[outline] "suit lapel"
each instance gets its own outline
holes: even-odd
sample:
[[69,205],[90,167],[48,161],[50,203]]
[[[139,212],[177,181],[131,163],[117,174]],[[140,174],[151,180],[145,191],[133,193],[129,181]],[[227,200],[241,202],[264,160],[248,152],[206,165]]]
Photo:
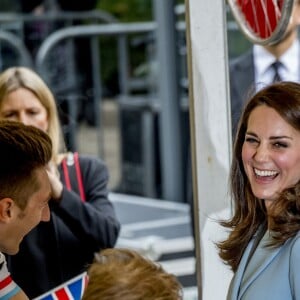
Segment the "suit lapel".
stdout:
[[241,285],[240,290],[238,295],[238,299],[240,299],[249,286],[258,278],[275,258],[279,253],[281,251],[282,247],[273,248],[262,246],[261,242],[259,246],[256,250],[255,257],[255,261],[253,261],[248,264],[247,273],[245,269],[247,259],[250,251],[247,253],[247,257],[243,261],[243,267],[241,268],[240,281],[239,281]]
[[247,267],[247,271],[246,273],[246,265],[255,239],[252,239],[246,249],[244,254],[242,258],[238,269],[234,276],[230,286],[227,298],[228,300],[235,299],[241,299],[243,295],[247,289],[262,273],[275,258],[279,253],[283,247],[275,248],[265,247],[261,247],[261,243],[256,250],[255,256],[259,258],[259,262],[253,264],[250,262]]
[[252,239],[246,249],[244,255],[243,255],[238,268],[231,282],[227,298],[228,300],[233,299],[238,299],[238,298],[240,287],[245,269],[246,264],[253,245],[254,240]]

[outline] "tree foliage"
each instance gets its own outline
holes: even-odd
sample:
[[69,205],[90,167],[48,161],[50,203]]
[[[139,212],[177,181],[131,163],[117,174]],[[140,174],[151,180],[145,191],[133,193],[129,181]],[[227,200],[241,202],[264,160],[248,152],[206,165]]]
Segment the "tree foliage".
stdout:
[[99,0],[97,7],[110,13],[116,17],[122,22],[146,21],[152,19],[152,0]]

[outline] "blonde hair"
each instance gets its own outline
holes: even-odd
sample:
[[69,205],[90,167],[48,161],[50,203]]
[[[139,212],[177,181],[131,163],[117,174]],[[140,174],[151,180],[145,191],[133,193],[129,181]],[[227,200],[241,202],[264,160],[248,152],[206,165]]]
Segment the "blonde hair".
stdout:
[[127,249],[106,249],[97,254],[95,262],[90,267],[88,271],[89,278],[89,282],[83,296],[82,300],[120,300],[178,300],[182,299],[182,289],[181,285],[175,276],[166,272],[160,265],[144,257],[135,251]]
[[49,124],[49,127],[47,131],[52,141],[52,156],[55,162],[58,160],[58,154],[63,151],[65,151],[65,145],[63,139],[61,127],[59,121],[57,108],[56,103],[54,97],[52,93],[46,84],[37,73],[30,69],[25,67],[12,67],[7,69],[0,74],[0,107],[1,105],[1,101],[10,93],[20,88],[24,88],[30,91],[38,98],[40,102],[46,110]]

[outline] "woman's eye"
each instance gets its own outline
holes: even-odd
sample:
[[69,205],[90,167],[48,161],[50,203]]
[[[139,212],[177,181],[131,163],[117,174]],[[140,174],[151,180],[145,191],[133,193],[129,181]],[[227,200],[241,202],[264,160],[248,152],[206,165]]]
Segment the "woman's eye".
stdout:
[[29,112],[30,115],[35,115],[39,113],[38,111],[34,110],[30,111]]
[[258,140],[252,137],[246,137],[245,140],[245,142],[250,143],[258,143]]
[[2,116],[5,118],[12,118],[16,115],[12,112],[11,113],[7,113]]
[[273,147],[280,148],[286,148],[289,146],[285,143],[281,142],[277,142],[273,144],[275,146]]

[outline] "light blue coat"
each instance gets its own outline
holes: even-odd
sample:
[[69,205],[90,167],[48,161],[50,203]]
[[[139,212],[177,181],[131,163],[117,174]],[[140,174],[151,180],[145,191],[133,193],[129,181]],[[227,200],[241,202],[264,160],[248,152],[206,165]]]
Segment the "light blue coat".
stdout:
[[295,237],[288,240],[285,244],[278,248],[262,247],[262,243],[266,241],[266,234],[260,243],[248,265],[246,272],[245,271],[245,266],[253,243],[253,239],[249,244],[244,253],[237,271],[234,276],[229,289],[227,300],[300,300],[300,232]]

